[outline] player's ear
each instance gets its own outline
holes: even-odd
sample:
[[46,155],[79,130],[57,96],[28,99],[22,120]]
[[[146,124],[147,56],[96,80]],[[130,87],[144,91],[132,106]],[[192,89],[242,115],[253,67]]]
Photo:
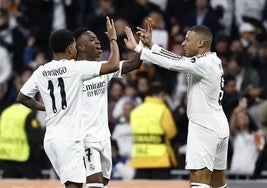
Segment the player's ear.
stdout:
[[66,50],[67,50],[67,53],[72,54],[73,53],[72,50],[73,52],[72,45],[69,45]]
[[76,46],[77,50],[80,51],[84,51],[85,50],[85,46],[81,44],[77,45]]
[[198,47],[203,47],[205,45],[205,41],[201,39],[198,41]]

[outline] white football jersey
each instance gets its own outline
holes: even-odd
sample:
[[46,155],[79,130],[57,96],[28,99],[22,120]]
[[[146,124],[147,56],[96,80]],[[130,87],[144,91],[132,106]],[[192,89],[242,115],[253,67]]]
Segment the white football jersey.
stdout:
[[223,85],[224,87],[223,70],[221,60],[217,57],[216,53],[209,52],[207,53],[189,58],[177,55],[169,51],[154,44],[151,50],[143,48],[141,56],[141,60],[145,60],[167,69],[175,71],[183,72],[188,73],[188,86],[187,93],[188,99],[187,114],[190,121],[196,124],[207,128],[213,130],[218,137],[224,137],[229,136],[229,129],[228,122],[221,105],[221,101],[223,97]]
[[121,78],[121,72],[122,62],[121,60],[119,71],[112,73],[99,76],[83,82],[82,108],[82,124],[85,130],[85,138],[87,141],[96,142],[102,141],[111,136],[108,124],[108,87],[109,81],[113,78]]
[[40,91],[45,107],[47,116],[46,119],[46,132],[45,139],[49,139],[55,137],[73,140],[82,140],[81,117],[82,113],[81,111],[82,85],[83,81],[99,75],[101,66],[101,62],[87,61],[64,60],[56,61],[54,60],[39,67],[33,74],[21,89],[21,93],[32,98]]

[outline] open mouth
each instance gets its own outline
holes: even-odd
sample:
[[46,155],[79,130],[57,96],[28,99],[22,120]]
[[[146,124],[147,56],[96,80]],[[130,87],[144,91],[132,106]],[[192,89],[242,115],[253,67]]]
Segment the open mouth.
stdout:
[[97,46],[96,49],[98,51],[102,52],[101,46]]

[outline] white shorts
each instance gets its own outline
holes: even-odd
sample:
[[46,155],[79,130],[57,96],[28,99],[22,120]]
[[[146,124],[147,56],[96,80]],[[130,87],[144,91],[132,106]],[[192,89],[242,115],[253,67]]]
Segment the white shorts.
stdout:
[[62,184],[67,182],[68,181],[78,183],[84,183],[86,180],[86,169],[84,161],[84,146],[82,142],[80,141],[67,140],[56,138],[52,138],[54,139],[45,140],[44,143],[44,148],[47,155],[54,169],[59,177]]
[[229,137],[221,138],[216,137],[213,132],[209,129],[196,125],[190,122],[188,129],[187,147],[186,156],[186,169],[192,170],[201,169],[207,167],[210,171],[217,170],[225,170],[227,163],[227,157],[228,143]]
[[84,140],[86,157],[85,158],[87,168],[86,173],[87,171],[87,176],[89,176],[99,172],[102,172],[104,178],[110,179],[112,167],[112,162],[111,145],[111,141],[109,137],[108,139],[98,142],[91,142]]

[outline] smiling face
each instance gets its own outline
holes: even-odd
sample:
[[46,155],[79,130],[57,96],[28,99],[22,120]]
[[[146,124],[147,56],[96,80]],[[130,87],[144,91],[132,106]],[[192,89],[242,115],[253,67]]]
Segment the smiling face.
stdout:
[[77,46],[79,53],[79,54],[84,53],[85,53],[88,58],[88,59],[95,60],[99,58],[100,58],[102,51],[100,42],[96,35],[92,32],[90,31],[86,31],[78,38],[77,42]]
[[185,37],[185,39],[182,44],[183,48],[185,52],[185,54],[187,57],[191,57],[197,55],[198,55],[199,49],[198,47],[199,41],[200,40],[198,34],[197,36],[196,32],[192,31],[188,31]]

